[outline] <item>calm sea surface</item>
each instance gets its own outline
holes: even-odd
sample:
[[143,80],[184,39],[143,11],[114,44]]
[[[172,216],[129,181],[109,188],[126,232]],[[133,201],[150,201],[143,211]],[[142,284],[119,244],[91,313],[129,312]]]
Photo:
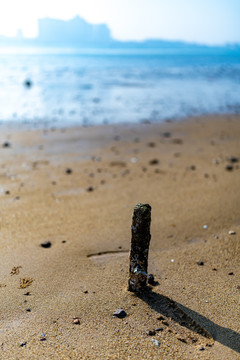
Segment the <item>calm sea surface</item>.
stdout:
[[[33,52],[0,54],[0,122],[12,122],[16,123],[34,122],[41,126],[46,124],[64,126],[76,124],[91,124],[138,122],[145,120],[158,121],[175,118],[181,118],[192,115],[223,113],[240,113],[240,54],[228,52],[209,55],[169,53],[141,53],[95,52],[75,53],[69,50],[64,54],[59,51],[48,53],[38,50],[38,54]],[[28,87],[23,84],[28,78],[33,85]]]

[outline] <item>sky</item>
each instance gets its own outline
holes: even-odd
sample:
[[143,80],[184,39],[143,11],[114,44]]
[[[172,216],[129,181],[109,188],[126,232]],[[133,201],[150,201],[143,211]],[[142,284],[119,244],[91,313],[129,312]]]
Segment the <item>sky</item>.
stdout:
[[38,24],[37,22],[39,18],[49,17],[67,20],[79,15],[89,22],[94,24],[101,23],[106,23],[109,27],[114,38],[120,40],[143,40],[147,38],[157,38],[171,40],[181,40],[198,43],[211,44],[240,43],[240,0],[0,0],[0,35],[15,36],[19,28],[22,29],[25,37],[36,37],[38,32]]

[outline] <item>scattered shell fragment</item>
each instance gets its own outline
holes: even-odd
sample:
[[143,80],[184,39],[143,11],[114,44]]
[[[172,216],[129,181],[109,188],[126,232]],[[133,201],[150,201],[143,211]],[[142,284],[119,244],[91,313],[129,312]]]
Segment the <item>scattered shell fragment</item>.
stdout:
[[229,231],[229,235],[235,235],[237,233],[235,231],[231,230]]
[[155,345],[157,346],[160,347],[160,341],[159,341],[155,339],[153,339],[154,346]]

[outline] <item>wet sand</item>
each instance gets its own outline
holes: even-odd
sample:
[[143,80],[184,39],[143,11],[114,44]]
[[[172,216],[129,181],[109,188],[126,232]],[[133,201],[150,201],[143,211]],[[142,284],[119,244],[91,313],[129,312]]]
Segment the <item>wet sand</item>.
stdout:
[[[0,265],[0,358],[5,359],[214,359],[239,359],[240,355],[240,169],[240,116],[227,116],[196,117],[179,122],[168,122],[161,124],[149,124],[39,130],[19,130],[1,126],[0,139],[0,200],[1,204],[0,229],[1,260]],[[151,240],[149,258],[149,273],[153,273],[157,283],[141,297],[127,291],[131,229],[131,216],[135,205],[140,202],[150,204],[152,208]],[[127,316],[121,319],[112,316],[117,309],[124,309]],[[50,241],[50,248],[40,245]],[[74,323],[74,318],[78,318],[80,323]]]

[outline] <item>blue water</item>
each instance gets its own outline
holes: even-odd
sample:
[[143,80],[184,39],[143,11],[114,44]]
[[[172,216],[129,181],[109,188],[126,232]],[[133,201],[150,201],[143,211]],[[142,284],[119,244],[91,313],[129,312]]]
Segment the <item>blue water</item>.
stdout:
[[[46,124],[59,125],[118,123],[140,122],[144,120],[161,121],[168,119],[178,119],[191,115],[233,113],[240,113],[240,54],[228,52],[208,55],[175,53],[133,53],[103,52],[76,53],[70,51],[63,54],[57,51],[50,54],[43,51],[33,52],[28,53],[16,54],[10,52],[6,54],[0,54],[0,122],[35,123],[41,126]],[[28,88],[23,84],[26,79],[30,79],[34,85]]]

